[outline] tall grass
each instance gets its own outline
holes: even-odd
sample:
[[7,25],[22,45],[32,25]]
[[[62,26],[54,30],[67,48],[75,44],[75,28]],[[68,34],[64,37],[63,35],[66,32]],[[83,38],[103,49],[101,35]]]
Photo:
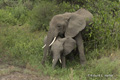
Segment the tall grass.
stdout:
[[[119,70],[120,61],[119,56],[120,58],[119,52],[110,52],[111,56],[109,57],[104,57],[100,59],[90,59],[88,60],[86,65],[85,66],[81,66],[79,62],[75,58],[75,61],[72,61],[72,62],[68,60],[67,63],[67,68],[65,69],[61,69],[60,65],[59,67],[58,65],[54,71],[51,66],[52,59],[47,60],[46,64],[46,68],[41,65],[41,61],[43,53],[43,51],[41,47],[43,46],[43,37],[44,37],[46,33],[44,32],[37,32],[31,33],[26,24],[25,26],[20,27],[16,26],[12,27],[0,27],[0,41],[1,49],[0,51],[5,53],[0,54],[0,56],[3,60],[8,61],[12,64],[21,66],[22,65],[27,68],[34,70],[37,70],[41,73],[39,74],[43,74],[43,73],[50,76],[52,78],[50,79],[58,78],[62,80],[99,80],[112,80],[114,79],[119,80],[120,76],[120,68]],[[93,52],[91,52],[91,54],[96,54]],[[102,51],[101,53],[97,52],[102,55]],[[92,58],[90,55],[89,58]]]
[[43,52],[42,54],[42,50],[41,48],[43,44],[43,40],[44,34],[45,32],[38,33],[34,34],[29,32],[29,30],[27,31],[26,29],[29,27],[20,27],[19,29],[19,26],[16,26],[11,28],[9,27],[1,27],[0,32],[0,36],[1,36],[0,40],[2,48],[4,48],[6,51],[6,55],[7,55],[13,59],[17,59],[16,61],[18,60],[19,62],[17,64],[24,62],[25,63],[30,62],[28,61],[32,58],[32,54],[33,55],[37,57],[37,59],[41,59]]

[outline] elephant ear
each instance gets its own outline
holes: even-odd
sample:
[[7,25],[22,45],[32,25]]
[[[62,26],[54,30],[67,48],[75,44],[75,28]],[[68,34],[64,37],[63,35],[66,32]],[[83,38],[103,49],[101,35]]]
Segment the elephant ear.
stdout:
[[65,41],[63,45],[64,49],[63,47],[64,51],[64,55],[68,55],[75,47],[76,45],[76,41],[70,37],[68,37]]
[[85,21],[84,17],[83,17],[80,15],[73,13],[70,18],[68,24],[68,26],[65,33],[65,37],[75,37],[78,33],[84,29],[86,25],[86,21]]

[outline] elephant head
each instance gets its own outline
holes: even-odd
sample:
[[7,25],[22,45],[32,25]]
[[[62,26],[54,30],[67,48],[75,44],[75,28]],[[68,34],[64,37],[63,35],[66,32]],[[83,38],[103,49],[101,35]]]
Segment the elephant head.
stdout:
[[60,36],[71,37],[75,37],[79,32],[83,30],[88,23],[91,22],[91,21],[93,17],[93,15],[88,11],[84,9],[81,9],[77,11],[72,13],[67,13],[56,15],[51,19],[48,34],[47,32],[47,37],[46,44],[44,48],[44,53],[42,62],[44,65],[44,63],[46,59],[46,57],[48,50],[53,43],[55,41],[56,37]]
[[66,37],[68,38],[59,38],[55,41],[51,47],[51,51],[53,55],[53,59],[52,63],[53,63],[52,67],[54,68],[56,64],[58,61],[59,59],[60,63],[62,63],[61,58],[63,56],[65,56],[69,54],[70,52],[71,54],[71,51],[75,48],[76,44],[76,41],[70,37]]

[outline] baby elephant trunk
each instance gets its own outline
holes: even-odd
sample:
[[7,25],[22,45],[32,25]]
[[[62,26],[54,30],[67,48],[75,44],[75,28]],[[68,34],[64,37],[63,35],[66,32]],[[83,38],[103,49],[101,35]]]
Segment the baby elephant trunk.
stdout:
[[53,59],[52,64],[52,68],[54,69],[58,61],[58,59]]
[[59,57],[55,58],[53,58],[52,63],[52,68],[55,68],[56,65],[59,59],[59,62],[62,64],[61,58]]

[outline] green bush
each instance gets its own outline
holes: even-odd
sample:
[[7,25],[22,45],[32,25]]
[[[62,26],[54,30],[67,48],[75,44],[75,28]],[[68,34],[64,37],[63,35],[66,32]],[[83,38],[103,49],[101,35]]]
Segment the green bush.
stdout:
[[29,12],[23,5],[18,5],[20,6],[13,7],[15,8],[7,7],[4,9],[0,9],[0,23],[2,23],[10,25],[18,25],[16,24],[21,25],[22,25],[26,23],[28,21],[29,17],[28,18]]
[[10,24],[14,25],[18,22],[17,21],[14,17],[12,13],[7,10],[1,9],[0,10],[0,23]]
[[16,20],[17,18],[17,24],[22,25],[27,22],[27,21],[29,17],[28,16],[29,10],[26,8],[25,8],[23,4],[20,4],[15,7],[11,9],[11,12],[15,18]]
[[27,0],[25,4],[25,2],[22,2],[22,0],[17,1],[13,0],[3,0],[1,1],[0,2],[1,6],[0,15],[0,23],[12,25],[18,25],[16,24],[21,25],[22,25],[26,23],[28,21],[29,17],[28,18],[29,14],[29,10],[30,11],[28,7],[30,3],[27,3]]
[[72,6],[68,3],[62,3],[58,5],[57,5],[53,2],[47,2],[43,1],[41,2],[34,7],[31,13],[31,20],[30,18],[31,29],[32,31],[41,30],[47,30],[49,25],[49,23],[51,19],[54,15],[66,12],[71,12],[76,10],[74,9],[78,9],[80,7],[78,5],[74,6],[74,8],[72,8]]
[[55,10],[57,10],[57,6],[53,3],[47,2],[40,2],[37,6],[33,8],[31,15],[30,23],[31,25],[31,29],[32,31],[37,30],[46,30],[48,25],[51,18],[55,13]]
[[[16,26],[11,28],[9,27],[5,27],[5,28],[3,27],[1,31],[0,29],[0,39],[1,47],[6,50],[7,50],[5,54],[3,55],[8,55],[8,59],[9,58],[12,60],[16,60],[12,62],[15,62],[18,66],[19,64],[19,63],[18,63],[16,62],[20,62],[20,63],[21,64],[25,63],[24,64],[30,61],[31,61],[31,57],[35,57],[37,60],[41,60],[42,58],[43,50],[42,52],[43,48],[42,50],[43,42],[44,32],[41,32],[41,34],[36,36],[35,36],[36,34],[31,33],[28,31],[25,30],[28,28],[17,28]],[[38,36],[41,36],[40,39]]]
[[[108,0],[102,0],[92,1],[88,0],[88,4],[87,2],[83,7],[87,9],[91,12],[93,13],[94,17],[94,19],[92,25],[91,23],[92,27],[87,27],[89,28],[85,30],[89,30],[91,31],[87,34],[83,35],[83,36],[88,39],[85,39],[85,44],[86,48],[85,48],[87,53],[91,53],[91,51],[93,51],[97,49],[99,49],[96,51],[106,50],[104,49],[108,50],[119,48],[120,44],[119,42],[120,40],[120,30],[119,26],[120,16],[118,15],[120,12],[119,6],[120,7],[118,2],[112,2]],[[103,53],[104,54],[99,54],[100,55],[107,55]],[[95,55],[97,57],[98,54]]]

